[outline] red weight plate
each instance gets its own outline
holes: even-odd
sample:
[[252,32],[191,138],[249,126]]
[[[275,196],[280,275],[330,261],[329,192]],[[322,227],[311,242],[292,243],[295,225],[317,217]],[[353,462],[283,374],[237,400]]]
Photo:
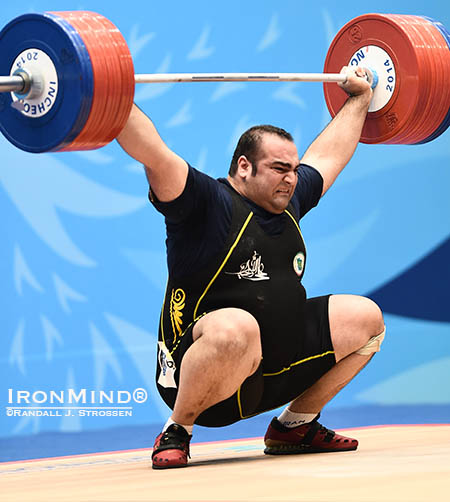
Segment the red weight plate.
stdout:
[[122,83],[122,92],[123,100],[121,104],[121,110],[120,119],[117,124],[117,135],[125,127],[134,102],[135,84],[135,78],[133,62],[129,49],[124,39],[118,30],[114,34],[117,45],[120,49],[120,60],[123,78]]
[[422,25],[422,34],[424,34],[426,39],[426,46],[430,55],[433,59],[436,69],[434,84],[433,100],[431,104],[428,116],[424,122],[420,132],[414,140],[414,144],[420,142],[427,138],[437,130],[445,118],[449,108],[450,88],[449,90],[450,54],[446,41],[438,29],[430,22],[423,18],[419,18]]
[[[394,64],[396,77],[395,88],[388,102],[380,109],[369,113],[365,122],[362,133],[361,141],[367,143],[386,143],[393,138],[408,124],[415,112],[420,94],[419,69],[420,62],[414,44],[409,35],[399,24],[386,15],[378,14],[367,14],[354,19],[345,25],[334,38],[327,55],[324,68],[325,72],[339,72],[342,66],[349,64],[352,56],[366,46],[376,46],[385,51]],[[329,110],[332,116],[336,114],[347,98],[346,93],[335,84],[324,84],[325,99]],[[375,68],[380,76],[379,86],[389,86],[383,79],[385,68]],[[363,58],[360,66],[364,66]]]
[[419,98],[416,104],[414,112],[410,119],[389,143],[402,144],[414,143],[415,138],[420,137],[420,132],[426,123],[430,121],[429,113],[433,103],[435,90],[436,74],[437,70],[432,53],[428,47],[428,40],[425,39],[426,34],[422,32],[421,18],[417,18],[413,16],[390,15],[389,17],[399,25],[408,34],[414,45],[419,64],[418,76],[420,84],[419,94]]
[[425,78],[421,79],[421,98],[417,112],[407,128],[396,139],[395,143],[410,144],[415,143],[428,136],[427,131],[432,132],[438,127],[442,120],[438,113],[441,108],[441,102],[442,94],[439,90],[439,85],[442,80],[442,66],[435,56],[435,44],[430,32],[428,30],[424,19],[414,16],[397,16],[402,18],[406,24],[405,28],[407,28],[414,39],[416,44],[416,49],[421,58],[424,63],[425,72]]
[[89,12],[77,12],[73,13],[64,13],[71,19],[71,23],[77,30],[85,42],[96,70],[95,82],[99,84],[94,91],[95,106],[92,111],[84,129],[71,145],[65,149],[76,150],[98,148],[108,143],[117,136],[124,126],[128,117],[133,102],[134,90],[134,71],[130,54],[126,44],[116,27],[102,16]]
[[98,60],[93,47],[95,47],[93,34],[88,26],[87,27],[81,18],[81,13],[78,11],[71,13],[67,13],[67,18],[76,29],[83,40],[89,53],[94,71],[94,81],[95,85],[94,92],[94,101],[91,113],[85,127],[66,150],[84,150],[87,144],[96,144],[98,129],[100,122],[100,118],[106,105],[106,97],[108,83],[104,80],[104,63]]
[[[94,60],[103,60],[103,70],[107,72],[104,79],[110,83],[106,94],[107,98],[103,111],[91,121],[90,127],[86,129],[84,137],[78,137],[73,149],[88,149],[101,147],[108,143],[116,137],[126,124],[133,102],[135,84],[134,77],[134,70],[131,55],[125,41],[119,31],[109,20],[98,14],[90,12],[81,12],[82,18],[77,24],[81,27],[81,23],[91,31],[82,31],[89,39],[88,43]],[[85,138],[89,138],[89,143],[79,144]]]
[[[444,70],[444,85],[442,86],[443,98],[443,107],[447,112],[444,118],[437,128],[427,137],[418,143],[419,144],[427,143],[440,136],[450,125],[450,82],[448,69],[450,65],[450,51],[448,50],[442,52],[442,59],[441,59]],[[442,47],[443,43],[445,42],[450,50],[450,34],[442,24],[431,18],[425,17],[426,20],[438,31],[440,36],[439,41],[439,47]]]
[[104,137],[105,133],[104,126],[106,117],[114,119],[113,110],[114,106],[113,91],[115,84],[115,74],[111,59],[111,47],[103,43],[102,37],[95,25],[94,16],[89,12],[84,11],[77,13],[77,25],[81,31],[81,36],[86,38],[89,52],[93,61],[97,68],[97,73],[99,84],[97,90],[98,104],[95,115],[93,115],[90,123],[87,123],[86,129],[76,138],[74,147],[78,150],[87,150],[101,147],[105,145]]
[[442,80],[442,66],[435,53],[436,47],[430,33],[425,27],[422,18],[417,18],[417,24],[413,25],[422,41],[422,46],[429,62],[430,70],[430,78],[425,110],[421,122],[412,134],[406,136],[406,142],[413,144],[427,136],[426,131],[434,131],[442,120],[439,116],[439,112],[441,108],[441,102],[442,94],[440,91],[440,83]]
[[118,109],[114,121],[114,125],[109,134],[111,140],[115,138],[125,126],[133,104],[135,85],[134,69],[131,55],[127,45],[123,37],[116,27],[106,18],[99,16],[98,20],[102,24],[105,29],[105,33],[108,37],[115,49],[115,54],[118,66],[118,72],[121,76],[120,83]]
[[100,123],[108,102],[108,98],[109,82],[107,78],[106,65],[103,52],[96,49],[97,42],[92,30],[82,19],[82,11],[72,12],[68,11],[54,13],[66,19],[76,30],[84,42],[89,53],[93,70],[94,78],[94,89],[93,100],[90,113],[87,121],[83,129],[74,141],[61,151],[85,150],[97,148],[104,145],[98,142]]
[[134,101],[135,83],[134,68],[132,58],[127,45],[123,37],[117,29],[109,33],[113,36],[119,50],[122,73],[122,95],[123,99],[121,105],[121,111],[117,123],[117,130],[116,135],[120,133],[127,121]]
[[96,130],[96,142],[99,146],[103,146],[111,141],[114,138],[109,139],[109,134],[115,122],[118,109],[118,104],[120,100],[121,75],[117,63],[115,55],[115,47],[110,41],[104,28],[98,19],[99,15],[88,12],[83,12],[83,22],[91,29],[94,39],[94,43],[93,52],[99,59],[103,58],[104,64],[105,77],[108,81],[108,98],[103,112],[99,118],[99,123]]

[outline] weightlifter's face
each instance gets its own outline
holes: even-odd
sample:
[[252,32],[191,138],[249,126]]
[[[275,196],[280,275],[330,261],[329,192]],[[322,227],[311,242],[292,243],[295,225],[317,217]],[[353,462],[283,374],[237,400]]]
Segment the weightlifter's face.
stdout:
[[265,133],[261,140],[259,155],[256,164],[257,171],[254,177],[251,173],[251,165],[248,173],[246,174],[244,183],[245,191],[244,195],[263,208],[272,213],[279,214],[284,211],[293,195],[297,182],[299,159],[297,148],[294,143],[275,134]]

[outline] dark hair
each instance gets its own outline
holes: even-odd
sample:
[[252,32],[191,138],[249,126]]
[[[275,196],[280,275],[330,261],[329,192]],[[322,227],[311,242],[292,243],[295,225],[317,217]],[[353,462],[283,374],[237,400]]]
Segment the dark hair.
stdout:
[[264,134],[274,134],[292,142],[294,141],[292,135],[283,129],[270,125],[258,125],[250,128],[241,135],[233,155],[229,170],[229,174],[232,178],[237,170],[237,163],[240,156],[244,155],[252,165],[252,175],[256,175],[256,163],[259,158],[259,149],[262,138]]

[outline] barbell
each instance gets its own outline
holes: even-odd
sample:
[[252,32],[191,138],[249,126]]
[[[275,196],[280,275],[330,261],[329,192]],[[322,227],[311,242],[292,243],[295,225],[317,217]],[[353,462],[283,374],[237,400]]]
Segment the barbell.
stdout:
[[367,143],[419,144],[434,140],[447,129],[450,123],[450,35],[442,24],[430,18],[408,15],[366,14],[349,21],[335,36],[326,55],[323,73],[247,73],[151,74],[135,75],[131,55],[124,39],[116,27],[106,18],[96,13],[83,11],[69,11],[22,15],[9,22],[0,33],[0,130],[9,141],[22,150],[36,152],[86,150],[100,148],[114,139],[124,127],[132,107],[135,83],[255,81],[323,81],[326,104],[333,117],[348,97],[335,82],[345,82],[346,76],[340,73],[341,66],[360,66],[367,68],[374,92],[360,141]]

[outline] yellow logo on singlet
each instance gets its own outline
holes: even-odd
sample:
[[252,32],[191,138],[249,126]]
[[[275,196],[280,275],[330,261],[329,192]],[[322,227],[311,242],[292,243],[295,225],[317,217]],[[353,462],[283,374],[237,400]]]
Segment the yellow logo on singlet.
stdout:
[[177,290],[172,290],[170,302],[170,316],[172,325],[172,329],[174,334],[174,344],[177,337],[181,335],[182,329],[183,320],[182,318],[183,314],[182,310],[184,309],[185,305],[185,301],[186,295],[184,291],[180,288],[176,289]]

